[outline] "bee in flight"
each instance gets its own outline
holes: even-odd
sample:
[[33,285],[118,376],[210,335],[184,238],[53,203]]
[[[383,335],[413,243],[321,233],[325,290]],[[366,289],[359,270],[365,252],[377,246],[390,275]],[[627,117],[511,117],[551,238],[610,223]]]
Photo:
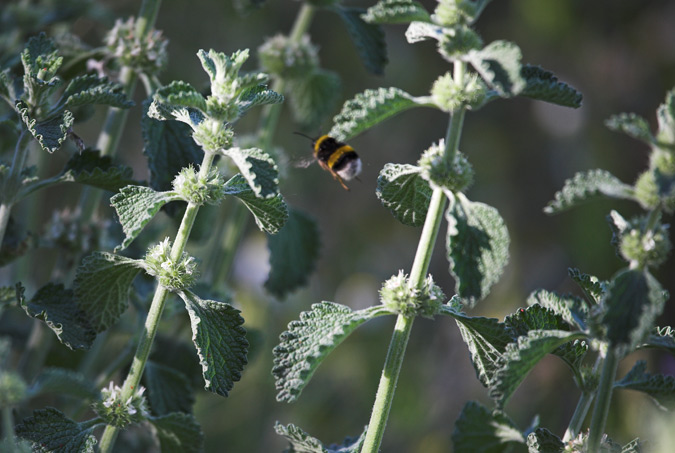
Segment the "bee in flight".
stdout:
[[338,141],[334,138],[327,135],[323,135],[316,139],[295,131],[296,134],[312,140],[313,152],[315,159],[323,169],[329,171],[336,181],[340,183],[345,190],[350,190],[343,181],[348,181],[354,179],[362,171],[362,162],[352,147],[344,143]]

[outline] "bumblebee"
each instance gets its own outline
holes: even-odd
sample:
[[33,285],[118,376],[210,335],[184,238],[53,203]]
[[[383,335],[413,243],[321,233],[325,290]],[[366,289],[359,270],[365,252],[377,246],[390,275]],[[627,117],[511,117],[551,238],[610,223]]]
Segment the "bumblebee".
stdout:
[[314,158],[323,169],[331,173],[335,180],[338,181],[345,190],[350,190],[343,181],[349,181],[357,177],[362,169],[362,163],[358,155],[351,146],[339,141],[332,137],[327,135],[323,135],[316,139],[297,132],[296,133],[312,140]]

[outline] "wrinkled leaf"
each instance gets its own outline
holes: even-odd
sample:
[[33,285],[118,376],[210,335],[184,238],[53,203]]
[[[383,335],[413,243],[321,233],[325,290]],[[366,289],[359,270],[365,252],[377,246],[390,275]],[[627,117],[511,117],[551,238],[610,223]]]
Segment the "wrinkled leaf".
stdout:
[[134,105],[133,101],[129,100],[124,92],[124,88],[119,84],[110,82],[105,78],[100,78],[95,74],[86,74],[73,78],[66,88],[63,94],[63,98],[65,101],[65,107],[71,108],[84,105],[91,104],[105,105],[120,108],[129,108]]
[[454,452],[459,453],[498,453],[508,451],[507,448],[513,448],[519,444],[524,444],[525,440],[522,434],[513,421],[502,412],[498,411],[491,412],[483,406],[476,402],[471,401],[466,403],[456,423],[452,436]]
[[366,429],[358,438],[347,438],[341,445],[334,445],[324,446],[321,441],[313,437],[298,427],[292,424],[285,426],[277,422],[274,427],[277,434],[281,435],[289,441],[290,445],[288,449],[284,450],[285,453],[359,453],[365,440]]
[[528,453],[562,453],[565,445],[558,437],[546,428],[539,428],[528,435],[527,439]]
[[661,374],[654,374],[646,373],[646,361],[639,360],[633,367],[620,381],[615,382],[614,388],[633,390],[642,392],[650,396],[660,409],[672,411],[675,407],[675,377]]
[[52,153],[59,149],[68,136],[68,133],[74,122],[73,114],[67,110],[51,118],[39,121],[35,118],[31,118],[28,106],[22,101],[16,101],[16,108],[27,128],[38,142],[43,150]]
[[241,149],[243,148],[234,147],[226,150],[222,150],[223,154],[231,158],[240,171],[241,175],[245,178],[256,197],[261,198],[275,198],[278,194],[278,186],[279,182],[278,173],[278,167],[274,161],[268,154],[257,148]]
[[363,20],[361,16],[367,10],[359,8],[344,7],[340,6],[337,11],[346,25],[348,33],[357,50],[366,69],[373,74],[382,75],[387,61],[386,41],[385,40],[384,31],[380,25],[368,23]]
[[582,94],[573,87],[563,82],[560,82],[554,74],[538,66],[524,65],[521,70],[521,74],[526,84],[520,95],[562,106],[577,108],[581,106],[582,100]]
[[606,126],[613,131],[622,132],[631,137],[649,144],[653,143],[657,140],[652,136],[648,121],[640,116],[633,113],[624,113],[620,114],[614,115],[605,121]]
[[495,41],[480,50],[471,50],[466,58],[480,75],[484,81],[502,97],[509,97],[521,94],[528,84],[521,73],[522,68],[520,61],[522,56],[520,48],[516,44],[505,41]]
[[147,396],[150,407],[154,415],[166,415],[174,412],[191,413],[196,399],[189,380],[184,374],[174,368],[154,362],[150,359],[146,365],[143,376],[144,383],[148,391]]
[[574,207],[584,202],[600,198],[604,196],[612,198],[625,199],[634,199],[634,195],[632,187],[622,182],[610,173],[604,170],[592,170],[584,172],[579,172],[572,179],[568,179],[565,183],[562,190],[556,193],[554,199],[544,208],[544,212],[548,214],[554,214]]
[[575,268],[569,268],[568,273],[573,280],[577,283],[587,296],[588,300],[598,304],[606,292],[607,286],[607,282],[601,281],[596,277],[584,273]]
[[170,84],[160,88],[154,93],[152,102],[148,110],[148,116],[157,120],[176,120],[185,123],[194,128],[204,120],[204,113],[206,110],[206,100],[202,94],[189,84],[181,81],[173,81]]
[[382,203],[403,224],[416,227],[424,224],[429,205],[432,192],[428,182],[420,176],[420,167],[406,164],[391,164],[387,163],[378,176],[376,194]]
[[430,22],[430,15],[421,3],[411,0],[382,0],[368,9],[366,13],[362,17],[367,23],[386,24],[392,24],[407,23],[415,21]]
[[239,109],[239,114],[242,115],[251,108],[255,106],[282,103],[284,100],[284,96],[274,91],[267,88],[266,85],[259,85],[254,87],[253,87],[246,90],[240,95],[236,102],[236,104]]
[[640,347],[643,348],[652,348],[661,349],[666,351],[675,356],[675,331],[669,326],[665,326],[663,327],[654,327],[652,331],[645,341]]
[[574,326],[580,330],[584,330],[586,325],[586,319],[588,315],[588,308],[584,301],[572,295],[566,295],[562,296],[555,293],[540,289],[533,292],[528,296],[527,303],[530,306],[537,304],[550,310],[560,316],[566,322],[570,325]]
[[341,79],[337,73],[322,69],[318,69],[303,77],[288,80],[288,95],[294,118],[304,129],[311,130],[315,129],[331,114],[335,111],[341,98]]
[[44,451],[64,453],[94,453],[97,441],[93,434],[96,425],[78,423],[68,418],[61,412],[53,408],[47,408],[34,411],[32,416],[25,419],[16,427],[16,434],[20,437],[32,441],[34,446],[34,451]]
[[160,449],[162,453],[199,453],[203,451],[204,445],[204,437],[200,426],[192,415],[177,412],[157,417],[152,417],[147,420],[155,427],[157,436],[160,444]]
[[245,179],[241,174],[237,174],[226,183],[224,188],[225,194],[232,195],[240,199],[254,216],[256,223],[261,230],[269,234],[277,234],[287,221],[289,215],[287,206],[280,193],[271,198],[260,198],[256,196]]

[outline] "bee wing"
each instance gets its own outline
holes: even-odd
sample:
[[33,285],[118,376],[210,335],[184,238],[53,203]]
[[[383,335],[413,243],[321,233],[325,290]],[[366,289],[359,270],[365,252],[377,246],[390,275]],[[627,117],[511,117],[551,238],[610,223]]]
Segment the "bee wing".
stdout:
[[306,168],[316,162],[316,159],[312,158],[300,158],[293,161],[292,165],[297,168]]

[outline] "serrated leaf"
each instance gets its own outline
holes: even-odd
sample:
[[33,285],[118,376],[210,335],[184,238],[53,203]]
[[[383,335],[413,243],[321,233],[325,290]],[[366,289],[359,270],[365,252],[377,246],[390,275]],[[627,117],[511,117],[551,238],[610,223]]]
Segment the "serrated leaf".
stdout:
[[421,3],[411,0],[380,0],[378,3],[368,9],[366,14],[362,15],[363,20],[368,23],[385,24],[392,24],[407,23],[415,21],[430,22],[430,15]]
[[576,340],[585,339],[585,334],[580,332],[573,332],[558,330],[530,330],[527,335],[518,337],[517,341],[508,345],[502,357],[501,367],[495,375],[490,391],[490,395],[495,401],[497,407],[503,407],[510,397],[534,366],[547,354],[551,353],[564,344]]
[[277,401],[290,402],[295,401],[325,357],[360,325],[373,318],[391,313],[384,306],[374,306],[360,311],[352,311],[349,307],[331,302],[322,302],[311,306],[311,311],[301,312],[299,320],[290,322],[287,330],[280,335],[280,344],[273,349],[274,365],[272,373],[275,378],[275,384],[277,391]]
[[564,449],[565,445],[560,438],[547,429],[545,428],[539,428],[528,435],[527,439],[528,453],[562,453]]
[[644,343],[639,347],[644,348],[652,348],[661,349],[666,351],[675,356],[675,331],[669,326],[665,326],[663,327],[654,327],[650,335],[646,338]]
[[195,400],[195,396],[188,378],[182,373],[174,368],[149,360],[146,365],[143,376],[143,380],[148,391],[147,395],[151,411],[155,415],[166,415],[174,412],[191,413]]
[[93,434],[93,430],[97,425],[78,423],[68,418],[61,412],[53,408],[47,408],[33,411],[33,415],[23,420],[15,429],[18,436],[33,442],[34,451],[41,452],[80,453],[94,453],[97,442]]
[[274,428],[277,434],[283,436],[289,441],[290,445],[288,449],[284,450],[284,453],[359,453],[365,440],[366,429],[359,437],[350,437],[344,440],[342,444],[325,446],[321,441],[311,436],[300,428],[292,424],[285,426],[276,421]]
[[470,401],[463,407],[452,434],[453,451],[457,453],[496,453],[505,452],[509,448],[513,448],[519,444],[524,444],[525,440],[522,434],[513,421],[505,414],[499,411],[492,412],[477,402]]
[[573,87],[559,80],[553,73],[538,66],[528,65],[523,65],[521,69],[521,75],[526,84],[520,95],[539,100],[563,106],[577,108],[581,106],[583,95]]
[[304,77],[289,79],[287,92],[294,119],[305,129],[310,130],[316,129],[330,114],[334,112],[341,98],[341,79],[337,73],[319,68]]
[[52,153],[59,149],[65,140],[67,139],[68,133],[74,121],[71,111],[65,110],[60,114],[48,119],[39,122],[30,116],[28,105],[22,101],[16,101],[16,108],[20,115],[25,125],[38,142],[43,150]]
[[59,368],[45,368],[37,377],[29,389],[30,396],[34,397],[39,395],[54,394],[58,396],[67,395],[72,396],[85,401],[93,401],[100,398],[100,392],[94,385],[92,381],[81,374],[70,370]]
[[257,85],[257,86],[244,90],[237,99],[236,104],[239,109],[239,114],[242,115],[251,108],[259,105],[278,104],[284,102],[284,96],[270,89],[268,89],[266,85]]
[[346,141],[390,117],[413,107],[426,104],[400,89],[394,87],[390,88],[381,88],[374,90],[370,89],[358,94],[352,99],[345,102],[340,113],[333,119],[334,125],[328,135],[332,136],[341,141]]
[[289,215],[287,206],[282,196],[278,193],[273,198],[260,198],[256,196],[246,180],[240,173],[233,177],[225,184],[224,189],[225,194],[232,195],[240,199],[254,216],[256,223],[261,230],[269,234],[277,234],[286,222]]
[[638,438],[637,438],[624,445],[621,449],[621,453],[641,453],[645,451],[644,447],[644,443]]
[[436,24],[425,21],[412,21],[408,27],[405,34],[408,43],[412,44],[430,39],[434,39],[440,42],[446,36],[453,37],[457,33],[452,29],[440,26]]
[[373,74],[382,75],[387,61],[386,43],[383,29],[380,25],[367,23],[360,17],[366,10],[362,8],[355,8],[339,6],[337,11],[345,23],[347,28],[348,33],[357,50],[366,69]]
[[378,176],[376,194],[383,206],[390,210],[395,217],[403,224],[416,227],[423,225],[428,211],[432,190],[427,181],[421,177],[419,167],[406,164],[393,164],[387,163]]
[[521,50],[516,44],[506,41],[499,40],[489,44],[481,50],[473,50],[468,53],[466,58],[480,75],[490,88],[494,89],[501,97],[510,97],[520,94],[526,88],[527,84],[524,78],[521,74],[521,65],[520,61],[522,57]]
[[606,292],[607,282],[601,281],[596,277],[584,273],[575,268],[569,268],[568,273],[573,280],[577,283],[584,292],[590,301],[593,301],[598,304]]
[[125,239],[120,245],[115,248],[116,252],[124,249],[130,245],[147,224],[159,211],[166,203],[181,200],[180,194],[172,191],[164,192],[157,192],[151,188],[142,186],[127,186],[122,189],[110,199],[111,205],[116,211],[124,233],[125,233]]
[[30,38],[21,54],[21,59],[26,75],[37,78],[40,71],[44,71],[50,74],[54,74],[61,64],[63,58],[57,57],[57,49],[53,41],[47,37],[45,33],[41,33]]
[[270,272],[264,286],[270,293],[279,298],[284,298],[291,292],[306,284],[308,277],[314,269],[319,253],[320,246],[319,231],[316,223],[309,215],[294,209],[290,209],[288,219],[276,235],[267,235],[267,243],[270,254]]
[[204,437],[200,426],[192,415],[177,412],[157,417],[151,417],[147,420],[155,427],[157,436],[160,444],[160,449],[162,453],[199,453],[203,451],[204,447]]
[[152,118],[159,120],[176,120],[187,124],[193,128],[200,124],[204,119],[204,113],[206,110],[206,100],[202,94],[189,84],[181,81],[173,81],[169,85],[159,88],[154,94],[147,114]]
[[273,198],[278,196],[278,168],[275,162],[269,155],[258,148],[249,148],[245,149],[234,147],[222,151],[223,154],[231,158],[257,198]]
[[21,299],[21,305],[29,316],[43,320],[48,327],[57,335],[59,341],[72,350],[82,349],[89,349],[96,337],[96,332],[88,315],[80,308],[72,290],[66,288],[61,284],[48,283],[37,291],[30,302]]
[[491,287],[498,281],[508,261],[509,254],[508,250],[510,241],[506,225],[496,209],[483,203],[470,201],[461,193],[457,193],[455,200],[447,210],[448,232],[446,239],[446,246],[451,273],[456,280],[456,293],[472,307],[488,295]]
[[605,121],[605,125],[610,129],[617,132],[622,132],[631,137],[649,144],[653,143],[657,140],[652,136],[649,125],[646,119],[634,113],[623,113],[621,114],[614,115]]
[[64,103],[65,107],[71,108],[83,105],[94,104],[105,105],[120,108],[129,108],[133,106],[134,102],[127,98],[123,87],[119,84],[110,82],[105,78],[100,78],[95,74],[87,74],[76,77],[70,81],[63,94]]
[[544,208],[544,212],[548,214],[554,214],[574,207],[584,202],[601,198],[603,196],[620,199],[634,199],[634,192],[632,187],[624,183],[607,171],[598,169],[582,172],[578,172],[572,179],[568,179],[565,183],[562,190],[556,193],[554,199]]
[[646,373],[646,362],[640,359],[633,367],[622,379],[614,383],[614,388],[633,390],[645,393],[651,397],[658,407],[664,410],[671,410],[675,409],[675,377],[659,374],[654,374]]
[[656,317],[661,314],[667,295],[659,283],[647,270],[631,269],[624,269],[616,274],[610,281],[605,299],[606,311],[600,320],[607,330],[607,338],[612,346],[622,348],[626,347],[630,350],[642,342],[652,328]]
[[658,128],[657,139],[659,143],[664,143],[670,145],[675,145],[675,88],[667,93],[664,103],[660,105],[657,111]]
[[79,153],[74,154],[66,164],[60,175],[54,180],[58,182],[71,182],[83,184],[114,192],[125,186],[134,183],[133,176],[133,170],[125,165],[115,164],[109,156],[101,156],[99,151],[87,149]]
[[178,293],[185,303],[190,317],[193,334],[192,338],[198,353],[205,385],[205,389],[222,396],[227,396],[236,381],[240,379],[242,371],[247,362],[246,356],[249,344],[246,338],[246,332],[242,325],[244,321],[238,310],[228,303],[210,300],[202,300],[192,292],[184,291]]
[[95,332],[102,332],[115,323],[128,306],[128,295],[131,284],[142,268],[144,262],[105,252],[96,252],[84,258],[77,270],[74,285],[74,291],[79,307],[86,313]]
[[527,304],[530,306],[537,304],[550,310],[557,314],[566,322],[570,325],[574,326],[580,330],[586,329],[586,321],[588,314],[588,307],[583,300],[571,295],[566,295],[562,296],[546,290],[540,289],[532,292],[528,297]]

